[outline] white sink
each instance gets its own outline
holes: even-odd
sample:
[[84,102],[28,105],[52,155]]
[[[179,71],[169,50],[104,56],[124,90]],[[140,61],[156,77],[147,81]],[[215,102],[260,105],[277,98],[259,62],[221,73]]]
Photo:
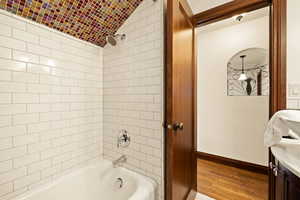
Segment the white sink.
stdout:
[[278,144],[272,147],[271,148],[273,154],[278,161],[288,169],[293,172],[293,173],[299,177],[300,177],[300,140],[285,139],[281,139],[283,140]]

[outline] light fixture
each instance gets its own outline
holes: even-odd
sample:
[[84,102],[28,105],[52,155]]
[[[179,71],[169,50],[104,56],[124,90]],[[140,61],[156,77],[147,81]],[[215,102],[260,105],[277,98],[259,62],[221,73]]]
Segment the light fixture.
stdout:
[[246,15],[244,12],[243,14],[237,15],[233,17],[233,19],[239,22],[243,21],[242,20]]
[[242,73],[240,75],[239,79],[237,80],[242,81],[243,81],[247,80],[247,76],[245,72],[244,65],[244,60],[246,56],[247,55],[241,55],[240,57],[242,60]]

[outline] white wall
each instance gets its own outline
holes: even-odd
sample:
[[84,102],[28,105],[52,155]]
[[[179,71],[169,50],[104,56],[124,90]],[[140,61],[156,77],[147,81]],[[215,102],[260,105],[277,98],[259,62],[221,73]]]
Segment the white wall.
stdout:
[[[124,153],[129,158],[126,167],[151,177],[159,184],[158,189],[159,193],[157,199],[163,199],[163,168],[162,164],[163,160],[163,136],[162,127],[163,97],[162,93],[163,89],[162,81],[163,77],[163,60],[164,56],[163,45],[163,1],[144,0],[134,13],[128,19],[118,32],[126,34],[127,39],[114,47],[107,45],[104,49],[104,157],[110,159],[115,159]],[[132,139],[131,145],[126,149],[117,149],[117,138],[120,129],[127,129]]]
[[300,1],[288,1],[287,7],[288,9],[287,15],[288,19],[287,24],[287,76],[288,74],[287,83],[288,86],[287,99],[288,108],[293,109],[300,109],[300,69],[299,65],[300,43],[299,34],[300,36],[300,28],[299,19],[300,15],[299,11],[300,7]]
[[[269,101],[267,96],[252,97],[236,96],[227,96],[227,64],[231,57],[238,52],[245,49],[255,47],[268,49],[269,40],[268,35],[268,16],[240,23],[236,23],[232,25],[216,29],[213,26],[211,32],[207,26],[205,31],[198,30],[198,45],[199,47],[198,60],[198,151],[263,165],[267,165],[267,150],[263,145],[263,134],[268,118],[268,107]],[[223,23],[228,25],[228,21]]]
[[14,16],[1,10],[0,15],[0,200],[10,199],[33,188],[45,183],[50,182],[56,178],[83,164],[98,158],[102,157],[102,48],[97,47],[57,32],[42,26]]

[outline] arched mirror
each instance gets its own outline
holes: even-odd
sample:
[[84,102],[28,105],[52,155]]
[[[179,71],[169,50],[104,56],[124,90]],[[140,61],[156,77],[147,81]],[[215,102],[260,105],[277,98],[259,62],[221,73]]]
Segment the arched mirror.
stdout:
[[269,59],[267,50],[262,48],[250,48],[241,51],[237,53],[233,56],[231,58],[227,64],[227,96],[269,96],[269,66],[268,61]]

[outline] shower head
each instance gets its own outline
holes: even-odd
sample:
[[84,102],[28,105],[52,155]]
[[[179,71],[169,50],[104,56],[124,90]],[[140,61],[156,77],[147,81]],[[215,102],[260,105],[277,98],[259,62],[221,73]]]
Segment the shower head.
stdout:
[[116,46],[119,40],[121,40],[121,41],[125,39],[126,37],[126,35],[124,34],[118,34],[114,35],[108,35],[107,37],[107,41],[110,45],[115,46]]

